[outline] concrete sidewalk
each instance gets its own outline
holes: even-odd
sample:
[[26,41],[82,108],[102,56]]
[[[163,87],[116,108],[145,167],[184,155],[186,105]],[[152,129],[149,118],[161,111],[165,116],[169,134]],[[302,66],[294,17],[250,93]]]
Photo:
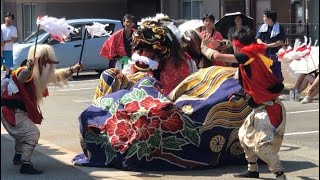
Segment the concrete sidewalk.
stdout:
[[[87,180],[94,179],[85,173],[79,170],[74,168],[73,166],[67,165],[54,159],[49,156],[43,154],[36,151],[34,152],[32,161],[35,168],[40,169],[44,171],[44,173],[40,175],[24,175],[19,173],[20,165],[13,165],[12,160],[14,153],[14,141],[9,138],[9,135],[1,134],[1,179],[10,180],[12,179],[17,180],[24,180],[47,179],[45,180],[53,179],[68,179]],[[46,149],[51,152],[51,154],[61,154],[60,150],[52,149]],[[46,148],[44,145],[42,148]]]
[[32,157],[32,162],[35,168],[39,169],[44,171],[44,173],[39,175],[25,175],[19,173],[20,165],[13,165],[12,160],[14,153],[14,141],[10,135],[6,132],[4,128],[1,128],[1,179],[8,180],[44,180],[83,180],[104,179],[113,180],[111,179],[124,180],[140,180],[142,179],[134,176],[140,174],[135,172],[128,172],[110,168],[100,168],[86,167],[76,166],[72,165],[71,160],[76,154],[76,153],[59,146],[53,144],[47,141],[39,139],[39,144],[37,145]]
[[[247,169],[245,166],[226,166],[205,170],[181,171],[147,172],[131,172],[110,168],[105,168],[85,167],[73,166],[70,161],[75,154],[75,153],[52,144],[46,141],[40,140],[33,155],[33,162],[35,167],[45,171],[40,175],[23,175],[19,173],[19,166],[14,166],[12,162],[14,143],[13,139],[7,134],[2,132],[1,137],[1,179],[10,180],[61,180],[90,180],[97,179],[101,180],[105,179],[110,180],[154,180],[158,179],[173,180],[192,180],[196,179],[207,180],[215,179],[230,180],[237,180],[231,175]],[[319,160],[315,157],[319,157],[319,154],[311,149],[288,144],[284,144],[281,148],[280,154],[288,179],[306,179],[314,180],[319,179]],[[265,164],[260,165],[260,179],[264,179],[269,180],[274,179],[274,175],[270,173]]]

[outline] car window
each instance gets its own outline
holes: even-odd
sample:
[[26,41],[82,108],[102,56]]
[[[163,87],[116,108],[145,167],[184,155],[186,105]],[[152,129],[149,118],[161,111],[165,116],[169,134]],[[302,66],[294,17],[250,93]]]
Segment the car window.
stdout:
[[28,37],[23,41],[21,42],[24,43],[35,43],[36,39],[37,34],[38,36],[38,43],[39,41],[39,40],[43,38],[43,37],[47,35],[47,31],[46,33],[45,31],[41,29],[37,32],[35,32]]
[[82,39],[82,24],[75,24],[77,25],[72,25],[74,28],[78,30],[78,32],[74,32],[69,34],[66,40],[67,41],[77,41]]
[[52,45],[61,43],[59,41],[54,39],[50,36],[47,38],[46,38],[44,42],[43,43],[43,44],[47,44]]
[[[113,32],[111,34],[113,33],[115,28],[115,24],[113,23],[107,23],[109,24],[109,25],[105,27],[105,29],[107,32],[111,32],[109,31]],[[87,39],[91,39],[92,38],[90,34],[87,34]],[[89,26],[93,25],[93,23],[88,23],[90,24],[86,24]],[[103,24],[108,24],[104,22],[103,22],[97,22]],[[94,36],[94,38],[100,38],[98,36]]]
[[[82,25],[80,24],[76,24],[78,25],[72,25],[74,28],[78,30],[78,32],[70,33],[66,39],[65,38],[65,42],[75,41],[83,39],[82,38],[82,27],[81,29]],[[51,44],[49,45],[58,44],[60,43],[59,41],[54,39],[50,36],[42,43],[47,44]]]

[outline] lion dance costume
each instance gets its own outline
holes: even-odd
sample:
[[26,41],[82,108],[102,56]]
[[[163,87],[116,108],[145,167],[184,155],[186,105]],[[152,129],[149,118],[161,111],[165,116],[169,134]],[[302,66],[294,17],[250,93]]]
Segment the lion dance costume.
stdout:
[[239,77],[245,92],[250,95],[248,102],[250,106],[254,109],[244,122],[239,131],[239,139],[241,144],[244,149],[247,161],[248,161],[248,171],[237,175],[237,177],[259,177],[257,161],[259,157],[265,162],[267,163],[271,172],[276,174],[277,179],[285,179],[282,166],[281,166],[278,153],[284,136],[286,120],[286,112],[284,107],[278,98],[283,88],[283,85],[272,72],[271,68],[273,61],[263,55],[265,50],[264,45],[255,44],[251,44],[247,46],[242,45],[238,40],[233,40],[233,44],[241,49],[239,54],[235,56],[240,64],[239,69]]

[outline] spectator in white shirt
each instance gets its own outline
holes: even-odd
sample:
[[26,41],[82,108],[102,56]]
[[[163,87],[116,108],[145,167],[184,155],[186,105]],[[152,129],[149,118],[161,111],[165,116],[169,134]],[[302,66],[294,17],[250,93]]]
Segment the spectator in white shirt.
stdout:
[[6,75],[7,77],[10,73],[11,68],[13,68],[13,43],[17,38],[17,31],[16,27],[12,25],[12,23],[14,19],[14,15],[11,13],[7,13],[5,17],[5,23],[1,25],[1,33],[3,37],[4,43],[5,44],[3,49],[2,56],[2,63],[4,66],[6,70]]

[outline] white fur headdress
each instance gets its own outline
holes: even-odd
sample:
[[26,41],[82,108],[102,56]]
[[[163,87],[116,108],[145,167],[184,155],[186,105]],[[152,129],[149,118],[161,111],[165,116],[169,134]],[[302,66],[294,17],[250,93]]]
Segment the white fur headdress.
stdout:
[[156,61],[149,58],[145,56],[140,56],[139,54],[135,53],[134,53],[129,61],[128,65],[126,66],[125,67],[122,71],[122,73],[126,75],[131,73],[131,69],[135,64],[137,62],[141,62],[149,66],[149,69],[154,70],[158,69],[159,63]]
[[[142,18],[140,22],[137,24],[143,28],[145,22],[149,21],[160,22],[161,20],[161,24],[164,26],[168,27],[176,37],[180,43],[181,41],[182,36],[183,38],[183,33],[179,30],[177,26],[174,25],[174,22],[170,21],[170,20],[169,16],[161,13],[156,14],[156,16],[152,17]],[[170,39],[172,42],[172,38],[170,34],[168,33],[167,35]]]

